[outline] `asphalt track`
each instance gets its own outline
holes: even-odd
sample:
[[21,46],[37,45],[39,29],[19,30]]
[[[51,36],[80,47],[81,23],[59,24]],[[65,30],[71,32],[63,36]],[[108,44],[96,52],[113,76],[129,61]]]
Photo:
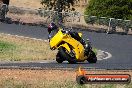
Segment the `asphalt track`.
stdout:
[[[17,68],[53,68],[76,68],[79,66],[80,66],[91,69],[91,68],[98,69],[132,69],[132,36],[130,35],[123,35],[113,34],[99,33],[84,31],[85,30],[81,31],[79,31],[83,33],[84,40],[85,39],[89,38],[92,43],[95,47],[104,51],[106,51],[112,54],[112,57],[107,59],[104,59],[99,61],[95,64],[90,64],[87,62],[75,64],[69,64],[66,62],[65,62],[61,64],[56,63],[56,61],[50,61],[26,62],[1,62],[0,64],[0,68],[12,68],[10,67]],[[40,39],[46,40],[48,35],[46,28],[35,26],[18,25],[14,24],[10,24],[0,23],[0,33],[2,33],[16,35],[28,37]]]

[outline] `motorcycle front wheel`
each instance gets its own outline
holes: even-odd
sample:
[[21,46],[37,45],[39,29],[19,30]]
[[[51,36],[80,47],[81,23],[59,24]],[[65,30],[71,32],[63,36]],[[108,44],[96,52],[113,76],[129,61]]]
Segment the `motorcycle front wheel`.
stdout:
[[74,64],[77,63],[76,58],[74,57],[72,57],[67,53],[65,48],[64,47],[60,47],[59,49],[60,55],[61,53],[61,58],[63,58],[63,60],[67,60],[70,64]]
[[62,49],[60,47],[59,50],[56,56],[56,60],[58,63],[62,63],[64,60],[64,59],[62,55]]
[[97,62],[97,58],[95,53],[92,51],[91,52],[89,58],[86,60],[90,63],[96,63]]

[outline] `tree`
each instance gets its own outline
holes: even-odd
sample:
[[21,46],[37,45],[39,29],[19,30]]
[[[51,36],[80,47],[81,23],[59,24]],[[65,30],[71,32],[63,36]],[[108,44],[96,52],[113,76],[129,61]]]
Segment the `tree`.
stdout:
[[44,7],[49,9],[50,10],[54,10],[60,12],[62,12],[64,9],[64,11],[75,10],[75,9],[71,7],[75,4],[76,1],[80,1],[78,0],[42,0],[41,3],[43,6],[44,4]]
[[86,15],[92,16],[92,15],[100,17],[104,16],[106,17],[110,17],[118,19],[130,19],[131,21],[132,17],[132,0],[90,0],[89,3],[89,4],[86,9],[85,14]]
[[61,15],[63,14],[59,12],[65,11],[66,11],[66,12],[75,10],[73,7],[73,6],[75,3],[76,2],[80,0],[42,0],[41,2],[42,6],[43,4],[45,8],[49,10],[53,10],[56,11],[56,12],[53,18],[52,19],[55,23],[56,21],[56,25],[57,24],[61,22],[63,22],[63,18],[65,18]]

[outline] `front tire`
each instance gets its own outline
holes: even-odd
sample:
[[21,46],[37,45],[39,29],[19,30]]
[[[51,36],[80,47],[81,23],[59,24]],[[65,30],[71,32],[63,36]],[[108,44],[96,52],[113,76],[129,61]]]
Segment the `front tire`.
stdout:
[[91,50],[90,57],[86,60],[90,63],[96,63],[97,62],[97,58],[94,52],[92,51]]
[[64,60],[63,56],[62,55],[62,48],[59,48],[59,50],[56,56],[56,60],[58,63],[62,63]]
[[58,52],[56,56],[56,60],[58,63],[62,63],[63,61],[61,57],[60,52]]
[[59,50],[63,59],[63,60],[67,60],[70,64],[76,64],[76,62],[77,62],[75,57],[72,57],[67,53],[65,48],[61,47],[60,48]]

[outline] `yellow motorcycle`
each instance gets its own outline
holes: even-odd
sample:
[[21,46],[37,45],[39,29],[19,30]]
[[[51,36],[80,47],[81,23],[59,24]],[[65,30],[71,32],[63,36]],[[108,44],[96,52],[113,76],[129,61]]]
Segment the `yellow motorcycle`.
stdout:
[[[58,52],[56,56],[56,60],[58,63],[62,63],[63,61],[67,61],[72,64],[79,62],[84,62],[86,60],[90,63],[96,63],[97,61],[96,53],[92,48],[89,41],[87,43],[86,47],[79,41],[75,38],[74,39],[68,31],[64,31],[63,29],[59,28],[58,27],[58,32],[57,30],[51,38],[50,36],[49,43],[50,41],[50,46],[51,50],[59,49],[58,50]],[[77,33],[79,37],[82,37],[82,33]]]

